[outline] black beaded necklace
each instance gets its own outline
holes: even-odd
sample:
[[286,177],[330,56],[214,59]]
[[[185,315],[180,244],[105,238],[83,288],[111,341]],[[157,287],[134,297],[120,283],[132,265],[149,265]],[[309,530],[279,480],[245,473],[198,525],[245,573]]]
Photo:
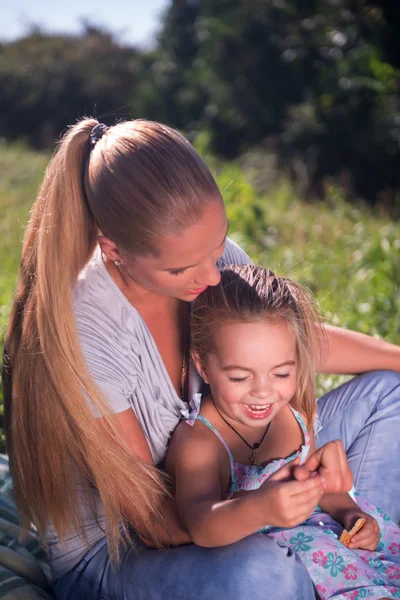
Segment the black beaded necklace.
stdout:
[[261,445],[265,438],[271,425],[271,420],[268,424],[259,442],[254,443],[253,445],[249,444],[243,436],[225,419],[217,407],[214,401],[214,397],[211,397],[212,401],[217,412],[222,419],[241,439],[252,451],[252,454],[250,458],[252,465],[257,465],[257,451]]

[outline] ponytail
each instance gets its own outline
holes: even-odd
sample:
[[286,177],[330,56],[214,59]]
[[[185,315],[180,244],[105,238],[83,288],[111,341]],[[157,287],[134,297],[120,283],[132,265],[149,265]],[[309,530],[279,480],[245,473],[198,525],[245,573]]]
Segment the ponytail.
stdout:
[[[99,494],[105,514],[108,540],[112,557],[117,558],[119,541],[128,537],[125,516],[133,524],[140,535],[149,537],[158,545],[157,532],[163,522],[159,507],[166,488],[155,467],[144,463],[131,454],[112,419],[110,411],[91,378],[83,357],[77,333],[72,300],[72,289],[80,272],[94,252],[98,230],[88,205],[85,190],[85,174],[90,154],[90,134],[97,121],[86,118],[68,131],[47,170],[25,234],[19,278],[6,339],[4,379],[5,389],[5,419],[7,443],[16,499],[22,523],[28,528],[33,521],[42,539],[50,519],[62,540],[71,529],[79,529],[85,538],[74,481],[77,473],[82,477],[88,494],[94,483]],[[99,424],[88,407],[87,396],[106,419],[103,434],[99,436]]]

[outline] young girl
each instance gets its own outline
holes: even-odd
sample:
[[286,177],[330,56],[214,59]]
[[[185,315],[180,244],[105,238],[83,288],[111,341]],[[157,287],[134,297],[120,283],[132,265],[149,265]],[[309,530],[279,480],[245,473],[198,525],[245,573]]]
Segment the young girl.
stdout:
[[[219,286],[209,288],[195,301],[192,318],[192,356],[198,370],[212,391],[201,400],[201,394],[195,395],[190,414],[184,413],[185,421],[179,425],[173,437],[167,459],[167,467],[174,480],[178,510],[192,540],[198,545],[208,547],[229,545],[258,531],[273,537],[279,546],[291,548],[298,555],[310,574],[320,598],[400,598],[400,530],[383,512],[358,498],[356,503],[345,491],[350,489],[351,481],[341,442],[331,442],[316,452],[313,437],[313,420],[316,408],[313,385],[316,358],[324,337],[308,294],[299,286],[260,267],[247,266],[225,268]],[[360,517],[367,521],[347,548],[338,540],[343,527],[349,530]],[[306,478],[309,488],[300,487]]]

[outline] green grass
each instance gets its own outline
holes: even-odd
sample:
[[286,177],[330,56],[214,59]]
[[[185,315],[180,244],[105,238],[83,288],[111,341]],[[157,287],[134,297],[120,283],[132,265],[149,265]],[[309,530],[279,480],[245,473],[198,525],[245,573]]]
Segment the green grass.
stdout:
[[0,147],[0,252],[2,265],[0,271],[0,295],[1,325],[4,326],[4,318],[8,315],[11,297],[15,286],[16,276],[18,271],[22,241],[25,227],[29,217],[29,212],[42,179],[48,159],[47,155],[29,151],[21,146],[7,146],[3,143]]
[[[22,145],[7,146],[3,143],[0,147],[0,254],[1,259],[0,278],[0,350],[2,356],[2,350],[5,331],[9,315],[19,266],[22,241],[25,227],[29,217],[29,212],[42,179],[48,159],[47,155],[26,150]],[[0,451],[4,451],[4,438],[0,428]],[[0,385],[0,413],[2,413],[2,390]]]
[[[223,191],[230,223],[230,235],[244,247],[254,260],[309,287],[317,297],[325,317],[329,322],[384,338],[400,345],[400,224],[389,220],[384,214],[374,213],[364,204],[346,204],[337,188],[331,187],[325,202],[305,202],[300,199],[291,184],[283,178],[270,185],[267,193],[260,193],[251,185],[242,168],[237,163],[220,163],[211,157],[206,157]],[[24,229],[29,217],[29,212],[49,158],[48,154],[35,152],[19,146],[9,146],[2,144],[0,149],[0,254],[2,261],[0,272],[0,345],[3,339],[14,290]],[[326,376],[319,378],[319,393],[326,391],[343,378]]]

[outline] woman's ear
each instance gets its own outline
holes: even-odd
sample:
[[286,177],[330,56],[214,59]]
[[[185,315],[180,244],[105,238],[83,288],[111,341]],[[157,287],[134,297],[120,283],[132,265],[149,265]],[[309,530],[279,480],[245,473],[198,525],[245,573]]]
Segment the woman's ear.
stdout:
[[208,384],[209,382],[207,375],[206,368],[204,364],[204,363],[200,357],[196,352],[192,352],[191,354],[193,362],[194,362],[196,369],[201,376],[204,381]]
[[121,261],[121,255],[119,250],[115,243],[102,234],[97,237],[97,241],[100,247],[102,254],[109,260],[113,262],[117,261]]

